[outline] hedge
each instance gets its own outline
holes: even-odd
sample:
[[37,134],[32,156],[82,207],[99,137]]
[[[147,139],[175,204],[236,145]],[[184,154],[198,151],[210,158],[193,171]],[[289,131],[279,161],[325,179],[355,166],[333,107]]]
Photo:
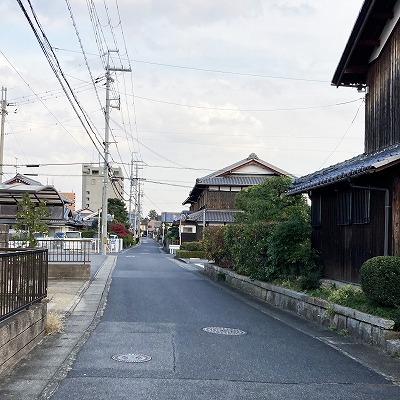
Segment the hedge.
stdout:
[[176,257],[179,258],[199,258],[203,259],[205,258],[205,254],[204,251],[197,251],[181,250],[177,250],[176,253]]
[[379,256],[367,260],[362,266],[360,270],[361,286],[366,296],[377,303],[388,306],[400,306],[400,257],[390,256]]

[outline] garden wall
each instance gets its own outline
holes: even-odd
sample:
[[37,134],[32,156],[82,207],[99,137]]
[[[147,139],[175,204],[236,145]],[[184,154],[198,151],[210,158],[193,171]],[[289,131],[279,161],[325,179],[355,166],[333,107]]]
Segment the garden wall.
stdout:
[[241,290],[251,295],[280,308],[294,312],[303,317],[332,329],[345,332],[349,335],[367,344],[376,346],[392,353],[399,352],[400,340],[400,332],[393,331],[394,325],[394,321],[369,315],[340,305],[332,304],[327,301],[263,282],[251,279],[245,276],[240,275],[232,271],[221,268],[213,264],[205,264],[205,273],[217,280],[225,280],[228,284]]
[[45,326],[47,310],[47,303],[39,303],[32,306],[27,310],[22,311],[0,322],[0,374],[11,367],[24,357],[41,341],[45,334]]

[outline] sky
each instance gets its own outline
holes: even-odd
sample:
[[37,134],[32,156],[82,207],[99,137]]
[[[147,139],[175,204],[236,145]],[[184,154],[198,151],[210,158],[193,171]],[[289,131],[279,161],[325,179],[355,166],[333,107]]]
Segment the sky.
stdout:
[[[336,88],[330,84],[362,4],[363,0],[168,0],[1,0],[0,86],[7,88],[8,113],[5,123],[3,181],[16,174],[38,174],[31,177],[60,191],[76,193],[76,209],[82,208],[82,163],[102,163],[105,128],[104,110],[106,101],[105,72],[108,54],[110,68],[127,70],[111,72],[109,158],[111,165],[121,167],[126,178],[124,198],[129,201],[129,175],[137,168],[143,193],[142,210],[145,217],[151,209],[161,212],[176,212],[188,208],[182,205],[198,178],[244,159],[254,152],[261,159],[295,176],[302,176],[362,153],[364,141],[364,95],[351,88]],[[28,19],[34,27],[42,45],[38,41]]]

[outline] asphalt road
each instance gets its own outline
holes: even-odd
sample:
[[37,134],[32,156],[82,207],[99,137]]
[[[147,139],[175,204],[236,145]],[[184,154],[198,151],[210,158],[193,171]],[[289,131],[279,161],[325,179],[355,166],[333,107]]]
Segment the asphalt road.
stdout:
[[[260,399],[331,400],[335,399],[400,400],[400,387],[316,338],[321,333],[307,334],[292,324],[288,324],[270,314],[267,308],[254,307],[234,292],[207,279],[192,265],[184,264],[161,252],[155,242],[145,238],[142,245],[119,256],[103,317],[79,353],[70,371],[52,398],[61,400],[108,399]],[[111,358],[122,355],[122,362]],[[234,335],[220,334],[225,333],[244,333]],[[229,332],[220,328],[231,328]]]

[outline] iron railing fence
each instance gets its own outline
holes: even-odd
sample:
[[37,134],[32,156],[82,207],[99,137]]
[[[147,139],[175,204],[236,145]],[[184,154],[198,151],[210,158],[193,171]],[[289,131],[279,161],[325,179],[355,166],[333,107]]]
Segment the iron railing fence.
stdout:
[[20,249],[0,248],[0,321],[3,320],[35,303],[39,302],[47,296],[48,268],[48,253],[46,249]]
[[[94,252],[93,249],[94,245],[92,239],[63,239],[49,238],[43,239],[41,238],[37,240],[37,248],[43,248],[48,250],[48,261],[51,263],[80,263],[85,264],[90,262],[90,254]],[[28,242],[16,241],[9,241],[9,247],[26,247]]]

